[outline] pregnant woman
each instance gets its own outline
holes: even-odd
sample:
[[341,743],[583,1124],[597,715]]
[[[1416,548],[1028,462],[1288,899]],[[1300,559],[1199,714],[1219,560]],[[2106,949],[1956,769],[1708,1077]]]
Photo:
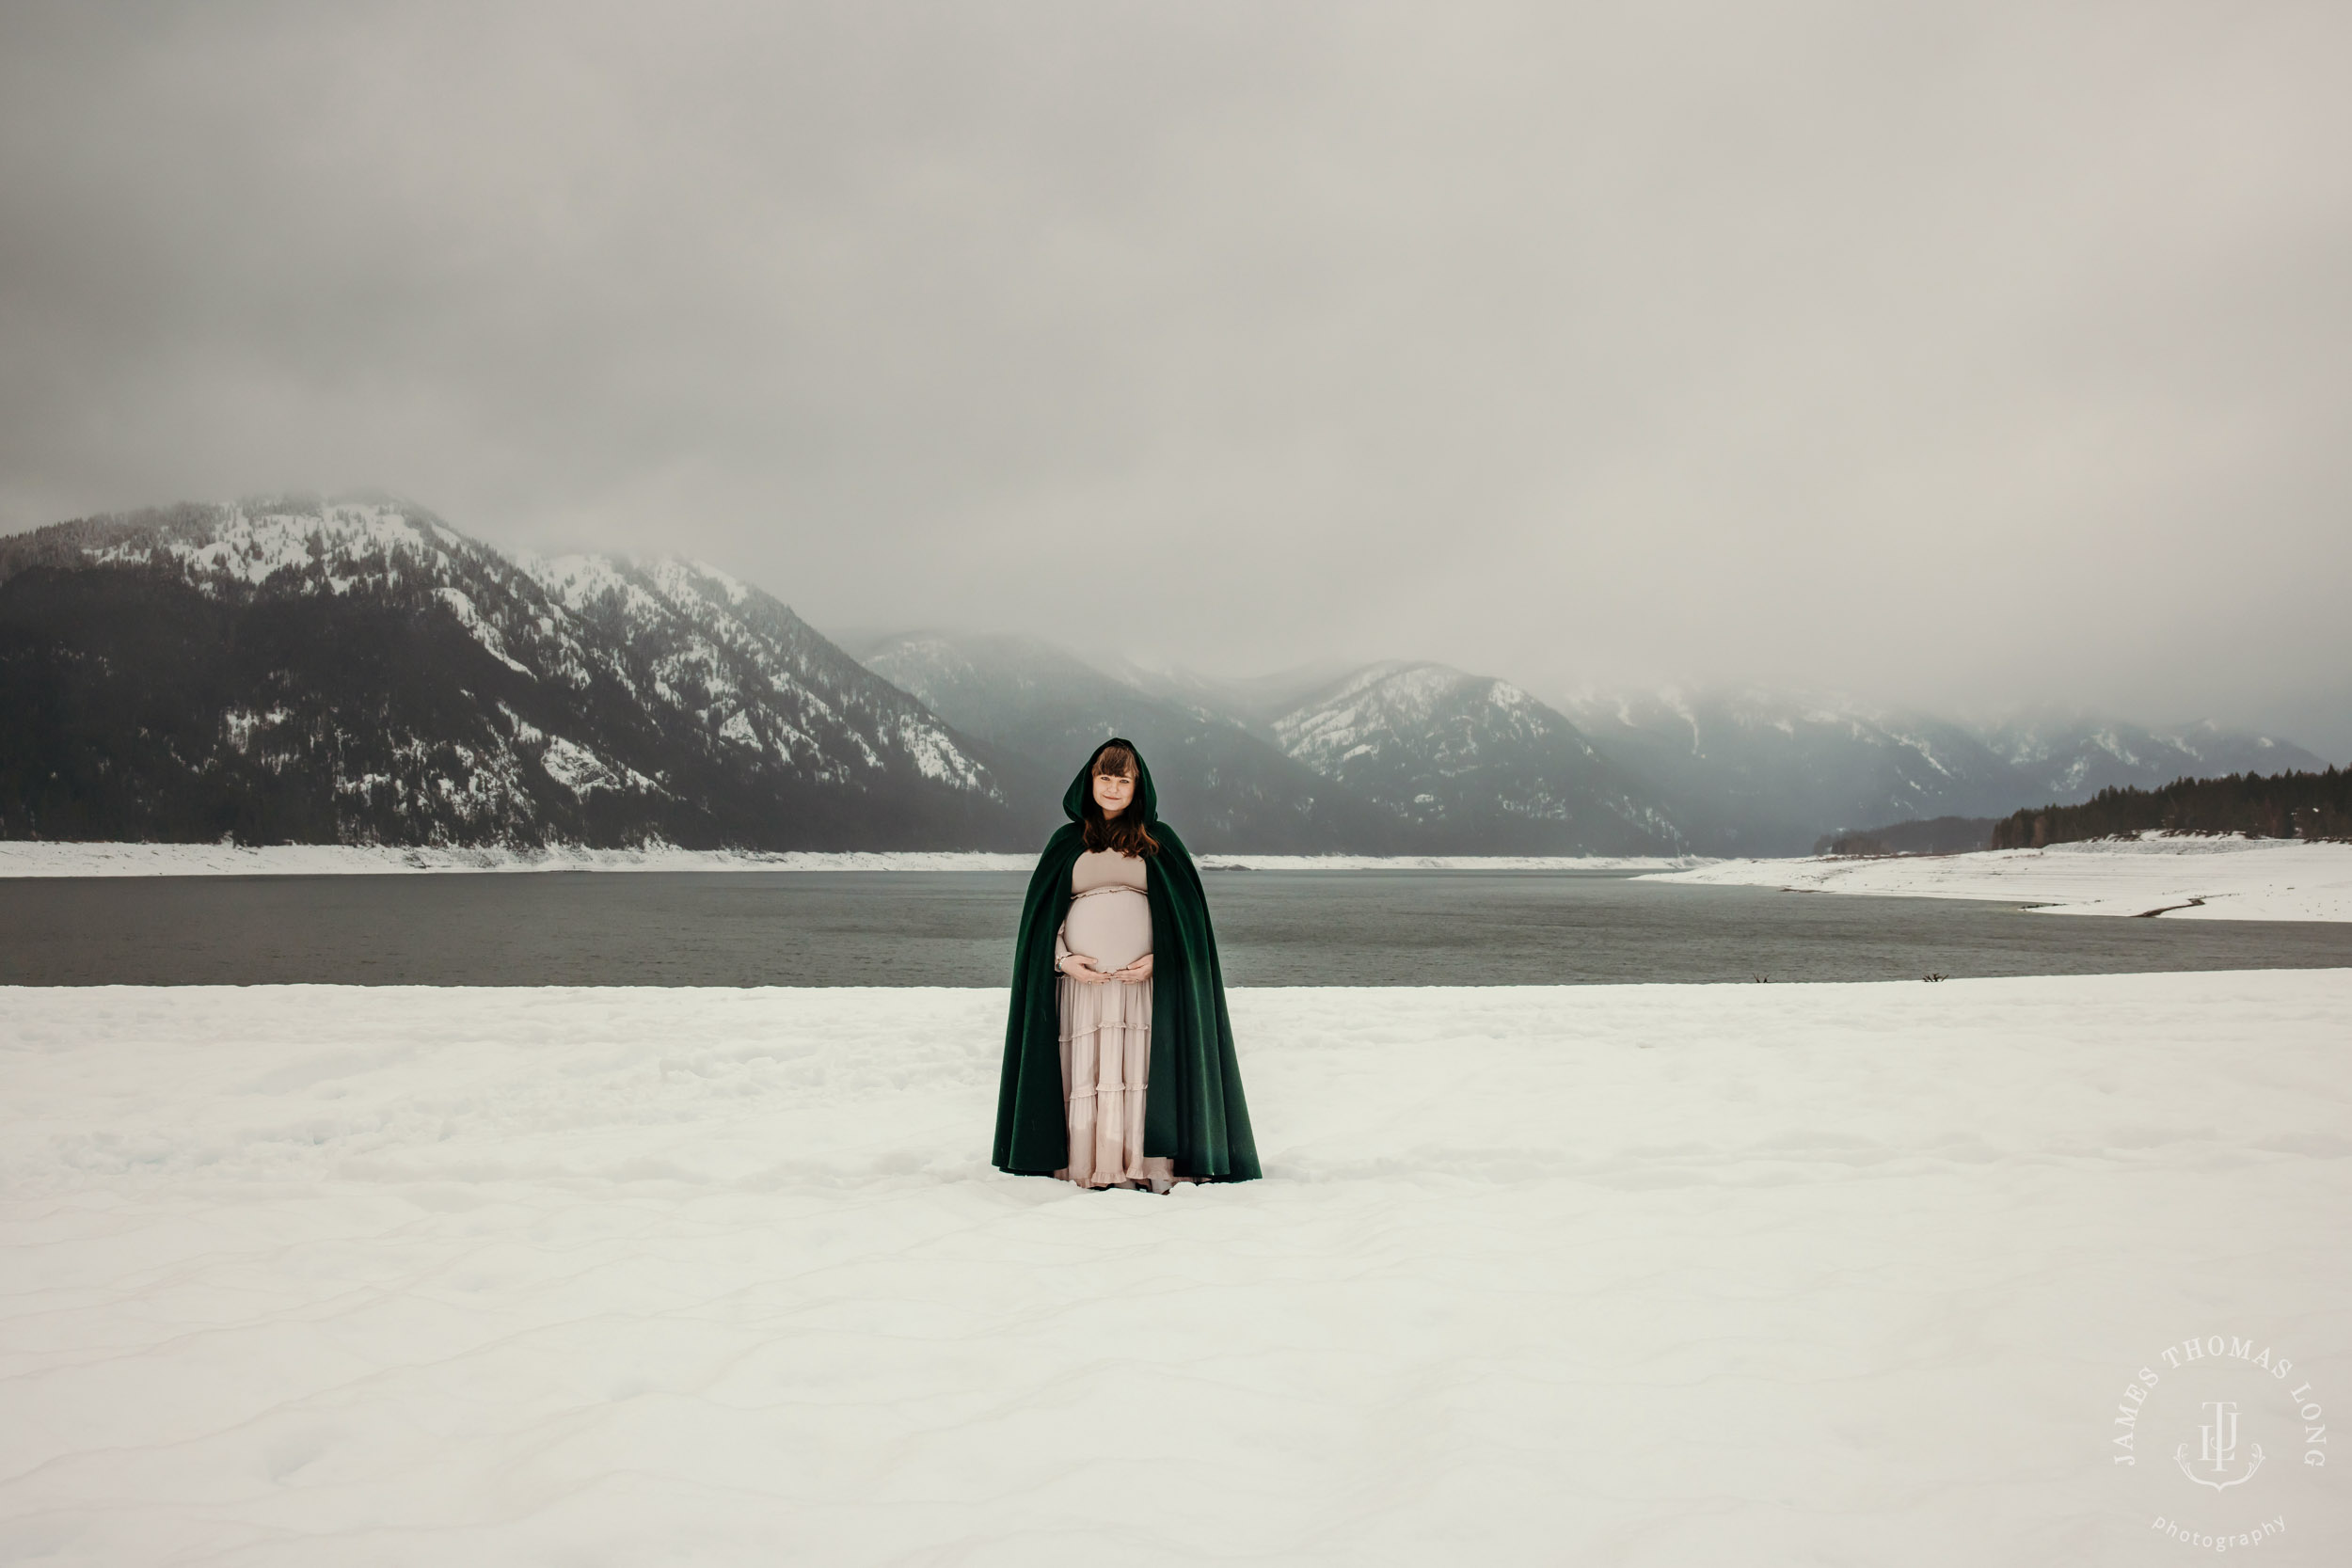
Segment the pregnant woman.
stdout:
[[1211,923],[1197,869],[1176,832],[1158,820],[1152,777],[1132,742],[1114,737],[1098,747],[1063,796],[1067,823],[1049,838],[1028,888],[1018,931],[993,1157],[996,1167],[1019,1174],[1049,1175],[1087,1187],[1148,1187],[1162,1194],[1183,1181],[1251,1180],[1261,1176],[1241,1085]]

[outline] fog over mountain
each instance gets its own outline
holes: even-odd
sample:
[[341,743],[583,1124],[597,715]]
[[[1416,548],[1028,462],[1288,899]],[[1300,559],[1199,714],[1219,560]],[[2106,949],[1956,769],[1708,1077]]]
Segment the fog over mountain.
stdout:
[[909,633],[866,649],[866,666],[914,695],[959,731],[993,746],[1015,816],[1039,839],[1066,820],[1060,800],[1072,776],[1102,740],[1116,734],[1136,742],[1152,769],[1162,815],[1200,847],[1290,852],[1379,852],[1411,847],[1397,822],[1260,736],[1209,710],[1172,703],[1096,669],[1054,643],[1015,637],[954,638]]
[[1038,761],[1032,790],[1058,821],[1059,792],[1073,768],[1108,733],[1132,738],[1151,761],[1164,814],[1204,846],[1264,850],[1436,853],[1640,854],[1681,852],[1685,837],[1648,786],[1621,774],[1564,719],[1509,683],[1423,663],[1377,664],[1330,680],[1298,673],[1229,683],[1176,672],[1111,673],[1037,640],[902,635],[872,646],[866,661],[962,731]]
[[[1809,852],[1824,834],[1946,817],[1994,818],[2026,804],[2075,803],[2112,784],[2153,787],[2181,777],[2323,768],[2323,759],[2288,740],[2202,721],[2163,729],[2076,711],[2025,713],[1988,724],[1750,689],[1575,696],[1549,705],[1510,682],[1423,661],[1391,660],[1350,670],[1319,665],[1236,680],[1118,659],[1095,660],[1041,640],[906,633],[848,643],[962,731],[998,744],[1004,754],[1073,759],[1120,724],[1152,755],[1172,812],[1206,813],[1236,847],[1268,848],[1278,816],[1235,816],[1234,798],[1265,799],[1268,777],[1295,780],[1289,813],[1311,796],[1324,815],[1314,834],[1284,842],[1391,850],[1790,855]],[[1045,760],[1035,789],[1067,776]]]
[[1824,833],[1943,817],[1998,817],[2026,804],[2074,803],[2113,784],[2152,787],[2180,777],[2323,768],[2321,759],[2293,743],[2201,721],[2164,733],[2111,718],[2064,712],[2019,716],[1984,727],[1917,712],[1875,712],[1852,704],[1745,689],[1579,698],[1562,705],[1587,735],[1637,775],[1652,783],[1701,853],[1784,855],[1807,852]]
[[1585,689],[1843,691],[1868,712],[2001,713],[2046,705],[2261,730],[2352,760],[2352,529],[2351,7],[2071,3],[1895,8],[1847,0],[1645,7],[1143,4],[375,4],[118,8],[30,0],[0,15],[0,531],[263,487],[414,494],[510,556],[683,557],[788,593],[815,626],[1017,637],[1235,678],[1321,661],[1426,660],[1551,695]]
[[[1102,672],[1268,743],[1378,802],[1406,823],[1425,815],[1419,848],[1450,832],[1528,847],[1540,836],[1521,818],[1555,811],[1587,853],[1680,851],[1712,855],[1798,855],[1837,832],[1940,818],[2000,816],[2025,804],[2076,803],[2111,785],[2156,786],[2181,777],[2324,768],[2324,760],[2291,741],[2202,721],[2163,729],[2084,712],[2044,711],[1978,723],[1914,711],[1883,713],[1849,701],[1742,688],[1575,696],[1549,705],[1511,683],[1422,661],[1391,660],[1335,674],[1317,666],[1234,682],[1178,670],[1114,665]],[[1009,671],[997,671],[998,690],[1018,683]],[[961,701],[976,704],[984,686],[976,680]]]

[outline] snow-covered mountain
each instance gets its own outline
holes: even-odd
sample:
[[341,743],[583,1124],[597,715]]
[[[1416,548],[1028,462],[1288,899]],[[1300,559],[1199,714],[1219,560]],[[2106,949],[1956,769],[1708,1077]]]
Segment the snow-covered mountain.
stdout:
[[1680,851],[1686,837],[1656,792],[1605,757],[1570,721],[1510,682],[1422,661],[1391,661],[1357,670],[1276,717],[1268,727],[1283,752],[1384,809],[1409,830],[1418,846],[1434,851],[1613,854]]
[[1305,670],[1239,682],[1122,664],[1092,665],[1067,651],[1030,639],[907,634],[866,649],[867,661],[964,732],[992,743],[1009,777],[1016,754],[1038,759],[1035,787],[1066,783],[1070,768],[1106,733],[1127,733],[1147,752],[1168,816],[1210,847],[1435,853],[1645,853],[1679,851],[1682,836],[1652,793],[1600,756],[1565,719],[1510,683],[1423,662]]
[[2044,712],[1990,726],[1979,732],[1992,751],[2010,765],[2028,790],[2018,807],[2074,803],[2108,787],[2132,786],[2153,788],[2183,777],[2213,777],[2248,772],[2272,774],[2288,770],[2322,771],[2328,764],[2303,748],[2272,736],[2225,729],[2206,721],[2160,731],[2080,713]]
[[510,557],[394,499],[359,497],[193,506],[62,524],[0,541],[0,836],[469,845],[672,843],[694,848],[1028,848],[1055,824],[1070,770],[1106,734],[1131,735],[1151,756],[1168,816],[1204,850],[1803,854],[1826,833],[2080,801],[2107,785],[2324,766],[2288,742],[2201,724],[2157,731],[2086,715],[2042,714],[1987,727],[1738,689],[1543,703],[1513,683],[1420,661],[1301,669],[1245,681],[1122,666],[1108,670],[1031,639],[908,634],[872,645],[865,667],[767,594],[708,567],[674,560]]
[[2285,742],[2200,724],[2164,736],[2128,724],[2076,716],[2042,716],[1982,728],[1929,715],[1872,710],[1857,705],[1742,688],[1575,698],[1562,705],[1600,749],[1658,786],[1703,854],[1804,854],[1824,834],[1944,816],[1998,817],[2024,806],[2077,801],[2110,784],[2157,785],[2185,775],[2325,767],[2317,758]]
[[1102,739],[1119,734],[1134,740],[1150,762],[1163,814],[1197,849],[1295,853],[1380,851],[1397,847],[1397,833],[1385,815],[1284,754],[1266,738],[1178,693],[1154,693],[1039,639],[908,632],[862,649],[867,666],[914,695],[960,732],[988,744],[1020,820],[1040,832],[1062,823],[1060,801],[1070,777]]
[[770,595],[707,567],[669,560],[510,558],[398,499],[358,498],[199,506],[66,523],[0,542],[0,678],[9,746],[0,768],[0,830],[9,836],[210,838],[418,844],[671,843],[766,848],[1010,847],[1017,841],[1002,788],[983,757],[913,698],[857,664]]

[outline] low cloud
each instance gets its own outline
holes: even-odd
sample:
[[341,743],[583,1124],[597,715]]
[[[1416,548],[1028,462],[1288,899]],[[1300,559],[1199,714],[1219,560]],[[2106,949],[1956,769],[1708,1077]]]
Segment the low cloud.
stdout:
[[2352,575],[2352,100],[2340,84],[2352,19],[2342,8],[2161,6],[1171,7],[1089,3],[1001,6],[9,8],[0,39],[0,524],[273,487],[391,487],[503,546],[682,550],[763,581],[821,626],[1016,628],[1233,673],[1327,657],[1433,656],[1550,691],[1627,681],[1749,679],[1947,706],[2085,702],[2160,721],[2208,712],[2352,755],[2342,598]]

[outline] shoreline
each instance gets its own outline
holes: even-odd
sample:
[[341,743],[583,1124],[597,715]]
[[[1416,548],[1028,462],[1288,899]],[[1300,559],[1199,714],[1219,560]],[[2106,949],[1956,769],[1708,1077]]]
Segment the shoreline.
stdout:
[[[692,850],[664,846],[635,849],[549,848],[545,850],[374,846],[186,844],[0,840],[0,878],[82,878],[145,876],[285,876],[546,873],[549,872],[1028,871],[1036,864],[1036,854],[975,851],[790,851]],[[1679,871],[1711,863],[1695,856],[1396,856],[1196,853],[1201,870],[1534,870],[1608,872]]]
[[[1194,859],[1203,871],[1318,872],[1387,871],[1534,872],[1627,876],[1668,884],[1773,888],[1793,892],[2006,902],[2044,913],[2148,918],[2352,921],[2352,844],[2150,832],[2134,839],[2092,840],[2041,848],[1884,857],[1714,858],[1696,856],[1328,855],[1200,853]],[[0,841],[0,878],[76,879],[133,877],[287,877],[559,873],[912,872],[1028,872],[1035,854],[977,851],[792,851],[692,850],[675,847],[529,849],[330,846]]]

